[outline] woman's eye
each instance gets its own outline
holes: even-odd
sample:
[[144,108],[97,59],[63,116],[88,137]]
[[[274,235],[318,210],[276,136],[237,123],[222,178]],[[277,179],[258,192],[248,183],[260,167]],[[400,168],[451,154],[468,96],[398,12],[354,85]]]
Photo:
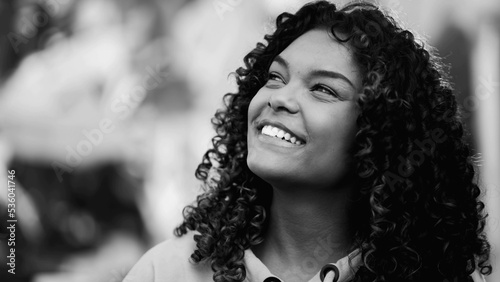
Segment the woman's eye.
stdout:
[[274,84],[272,85],[280,84],[284,84],[285,82],[285,81],[282,76],[276,73],[269,73],[268,78],[267,84]]
[[340,96],[334,90],[327,86],[320,84],[315,84],[311,89],[311,91],[319,92],[332,96],[339,98]]

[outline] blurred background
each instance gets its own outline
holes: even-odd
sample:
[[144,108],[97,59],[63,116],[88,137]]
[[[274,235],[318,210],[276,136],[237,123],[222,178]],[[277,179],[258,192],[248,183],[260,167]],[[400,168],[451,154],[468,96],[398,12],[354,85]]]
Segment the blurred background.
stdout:
[[[306,0],[168,0],[0,0],[0,178],[7,179],[7,169],[15,169],[16,217],[16,276],[8,274],[6,264],[7,244],[3,235],[0,245],[0,280],[40,282],[119,281],[148,248],[173,236],[172,230],[181,220],[181,211],[200,191],[194,172],[213,135],[210,118],[221,104],[222,95],[235,89],[234,80],[228,75],[241,65],[243,56],[273,30],[273,19],[282,11],[296,11]],[[422,35],[452,67],[450,71],[475,151],[482,159],[479,180],[486,193],[485,200],[489,214],[487,230],[493,247],[492,261],[496,269],[489,282],[500,282],[500,226],[500,95],[500,2],[496,0],[465,1],[383,0],[377,2],[391,11],[409,28]],[[7,221],[7,186],[0,196],[0,226],[4,235]]]

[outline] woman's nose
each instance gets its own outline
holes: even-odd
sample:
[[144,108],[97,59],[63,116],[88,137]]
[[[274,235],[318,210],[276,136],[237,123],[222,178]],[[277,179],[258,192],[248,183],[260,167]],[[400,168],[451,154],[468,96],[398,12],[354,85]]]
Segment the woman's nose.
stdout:
[[297,99],[298,89],[289,84],[288,86],[282,87],[278,89],[274,89],[271,94],[268,101],[268,106],[272,108],[276,112],[284,111],[293,114],[299,112],[299,107]]

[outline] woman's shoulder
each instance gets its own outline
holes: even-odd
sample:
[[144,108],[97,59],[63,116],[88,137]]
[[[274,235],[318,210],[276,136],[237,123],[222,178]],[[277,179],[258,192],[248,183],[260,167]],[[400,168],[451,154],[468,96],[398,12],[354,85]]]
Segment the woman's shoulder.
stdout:
[[124,282],[133,282],[138,281],[145,282],[168,281],[211,281],[213,273],[209,265],[206,263],[193,264],[188,260],[195,249],[196,244],[193,238],[194,233],[188,233],[188,234],[165,241],[157,245],[144,254],[138,262],[132,268],[123,281]]

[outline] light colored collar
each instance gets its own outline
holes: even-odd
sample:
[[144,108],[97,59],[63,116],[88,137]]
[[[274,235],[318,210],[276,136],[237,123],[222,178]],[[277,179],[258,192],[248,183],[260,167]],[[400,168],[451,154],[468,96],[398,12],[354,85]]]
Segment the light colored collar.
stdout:
[[[325,265],[322,270],[309,280],[308,282],[347,282],[354,276],[361,263],[361,252],[357,249],[346,256],[340,259],[336,262]],[[246,276],[245,282],[259,282],[284,281],[272,274],[259,258],[257,258],[251,250],[247,249],[245,252],[244,261],[246,268]],[[324,279],[321,281],[321,272],[324,272]]]

